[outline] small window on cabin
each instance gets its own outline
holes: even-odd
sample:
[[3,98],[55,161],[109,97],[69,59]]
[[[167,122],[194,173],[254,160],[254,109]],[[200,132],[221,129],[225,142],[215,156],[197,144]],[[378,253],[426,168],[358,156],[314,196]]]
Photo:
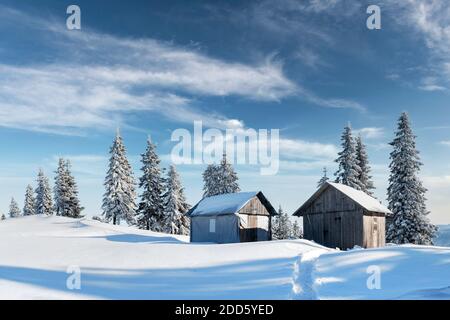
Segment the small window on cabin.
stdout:
[[211,233],[215,233],[216,231],[216,219],[210,219],[209,222],[209,232]]

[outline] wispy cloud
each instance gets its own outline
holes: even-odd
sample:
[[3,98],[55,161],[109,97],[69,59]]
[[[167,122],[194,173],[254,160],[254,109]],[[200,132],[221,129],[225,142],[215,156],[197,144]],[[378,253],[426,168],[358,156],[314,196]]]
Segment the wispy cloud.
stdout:
[[363,137],[369,139],[376,139],[381,138],[384,136],[385,132],[384,128],[378,127],[364,127],[366,128],[356,129],[354,130],[354,134],[356,135],[360,134]]
[[446,140],[448,141],[441,141],[440,144],[446,146],[450,147],[450,140]]
[[424,43],[430,54],[428,67],[426,69],[426,76],[418,87],[422,90],[429,91],[441,91],[446,90],[450,81],[449,75],[446,71],[446,66],[450,65],[449,52],[450,54],[450,30],[448,26],[450,25],[450,9],[446,0],[411,0],[405,1],[385,0],[385,5],[390,7],[391,11],[395,13],[396,20],[398,24],[406,27],[416,33],[423,39]]
[[[72,32],[50,19],[44,19],[1,6],[0,17],[5,18],[4,22],[21,21],[20,28],[26,28],[33,37],[39,38],[42,46],[55,52],[54,63],[38,64],[30,58],[31,62],[25,65],[14,65],[0,64],[0,126],[65,134],[81,134],[85,128],[109,128],[126,123],[129,112],[154,112],[174,121],[186,123],[201,119],[206,125],[222,128],[230,126],[243,126],[243,121],[200,109],[193,97],[200,99],[204,97],[237,96],[252,100],[277,101],[289,96],[296,96],[323,107],[365,110],[359,103],[342,99],[327,99],[319,97],[293,82],[284,75],[282,63],[270,57],[250,65],[237,62],[230,62],[210,57],[194,48],[180,46],[152,39],[128,39],[95,32],[87,28],[80,32]],[[312,8],[320,9],[317,2],[311,1]]]

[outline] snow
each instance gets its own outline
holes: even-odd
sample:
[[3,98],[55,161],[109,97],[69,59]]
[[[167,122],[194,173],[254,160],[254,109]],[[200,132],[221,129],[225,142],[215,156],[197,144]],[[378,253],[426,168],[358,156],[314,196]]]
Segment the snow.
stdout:
[[366,194],[365,192],[357,190],[348,186],[339,183],[327,182],[331,185],[343,193],[369,211],[383,213],[388,214],[392,213],[387,207],[383,205],[376,199]]
[[249,201],[259,193],[257,192],[240,192],[238,193],[234,193],[224,194],[208,197],[201,200],[188,214],[190,216],[210,215],[233,214],[239,211]]
[[[322,254],[317,261],[315,273],[315,288],[320,299],[450,299],[450,248],[440,247],[409,245],[391,246],[382,248],[363,250],[354,250],[337,254]],[[371,265],[380,269],[380,289],[368,289],[367,280],[370,275],[367,270]]]
[[[450,248],[406,245],[366,250],[359,249],[343,252],[326,248],[306,240],[290,240],[234,244],[210,244],[188,243],[188,237],[170,235],[121,226],[115,226],[91,220],[51,216],[28,216],[0,221],[0,299],[269,299],[329,299],[333,298],[358,299],[424,299],[450,299]],[[377,265],[381,268],[381,290],[369,290],[366,285],[368,266]],[[69,266],[78,266],[81,270],[81,290],[69,290],[66,286],[67,278],[71,275],[66,272]]]

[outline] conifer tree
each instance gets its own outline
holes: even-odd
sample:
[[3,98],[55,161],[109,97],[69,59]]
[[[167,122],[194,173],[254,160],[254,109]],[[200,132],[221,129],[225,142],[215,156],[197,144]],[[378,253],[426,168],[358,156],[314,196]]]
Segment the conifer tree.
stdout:
[[292,231],[292,225],[290,220],[288,214],[284,212],[281,206],[279,206],[278,213],[278,215],[274,217],[272,225],[272,238],[275,240],[279,240],[288,239],[291,237]]
[[299,239],[303,238],[303,234],[301,229],[297,221],[294,221],[293,225],[292,223],[291,237],[289,238],[294,239]]
[[14,198],[11,198],[11,200],[9,210],[9,214],[10,218],[15,218],[20,216],[21,214],[21,212],[17,203]]
[[356,138],[356,156],[358,165],[360,169],[358,178],[360,183],[361,189],[363,191],[369,195],[373,196],[373,192],[371,190],[375,189],[370,172],[371,168],[370,167],[367,153],[366,148],[362,140],[361,135]]
[[426,190],[423,186],[418,176],[422,164],[420,160],[419,153],[416,148],[415,137],[412,131],[408,114],[403,112],[399,118],[397,131],[394,140],[389,144],[394,148],[390,155],[391,160],[388,193],[389,208],[393,213],[389,220],[390,222],[387,228],[386,241],[399,244],[410,243],[424,245],[429,245],[433,243],[433,239],[436,233],[437,229],[429,220],[427,216],[429,213],[426,208],[425,200],[426,202],[425,194]]
[[141,161],[143,165],[141,169],[143,173],[139,180],[139,187],[143,189],[138,209],[137,222],[139,228],[160,232],[166,232],[163,199],[163,180],[161,176],[160,160],[156,152],[156,147],[149,138],[147,142],[147,147],[144,154],[143,152]]
[[38,173],[36,193],[35,213],[40,214],[53,215],[53,203],[52,199],[51,190],[48,179],[45,175],[41,168]]
[[103,208],[103,215],[106,222],[112,221],[115,224],[120,224],[120,220],[124,220],[129,224],[135,224],[136,207],[135,200],[136,196],[135,187],[135,183],[131,166],[126,155],[126,150],[121,136],[119,131],[117,131],[113,144],[110,149],[110,155],[109,166],[104,184],[106,190],[103,199],[102,210]]
[[25,216],[34,215],[35,213],[35,203],[36,201],[34,195],[34,191],[31,185],[28,185],[26,189],[24,204],[23,211],[23,215]]
[[168,176],[166,180],[165,192],[164,196],[165,214],[166,224],[165,222],[166,232],[173,234],[188,235],[189,233],[189,219],[185,214],[189,209],[190,207],[186,200],[179,176],[174,165],[171,165],[168,172]]
[[329,179],[327,175],[327,169],[325,166],[323,169],[323,175],[321,179],[319,180],[317,188],[319,189],[320,188],[328,181],[329,181]]
[[65,217],[66,216],[73,218],[80,218],[82,217],[81,213],[84,208],[80,206],[80,203],[78,195],[78,188],[74,177],[71,172],[71,164],[69,160],[66,160],[64,168],[64,182],[66,190],[66,195],[64,198]]
[[55,214],[58,216],[67,216],[67,210],[66,206],[68,197],[68,190],[66,180],[66,163],[63,158],[59,158],[58,163],[58,167],[55,172],[54,197],[54,204]]
[[359,180],[360,170],[356,156],[356,149],[355,142],[352,135],[352,131],[349,125],[344,128],[344,131],[341,138],[342,142],[342,151],[338,153],[338,158],[334,161],[339,164],[339,169],[335,174],[336,178],[335,182],[343,184],[349,186],[358,190],[362,190],[361,184]]
[[223,194],[234,193],[239,192],[240,188],[238,182],[238,177],[232,166],[228,161],[225,152],[221,161],[219,165],[212,164],[208,165],[208,166],[203,174],[204,186],[204,197],[206,197]]
[[2,214],[0,219],[1,221],[6,220],[6,216],[3,214]]
[[204,192],[203,197],[208,197],[220,194],[219,191],[218,184],[218,166],[214,164],[209,164],[203,173],[203,177],[204,185],[203,190]]

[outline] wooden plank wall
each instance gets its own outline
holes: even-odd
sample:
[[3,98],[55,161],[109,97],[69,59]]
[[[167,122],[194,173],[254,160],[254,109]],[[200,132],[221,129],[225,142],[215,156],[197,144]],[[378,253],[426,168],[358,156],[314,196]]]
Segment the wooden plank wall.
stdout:
[[253,215],[251,214],[262,215],[269,215],[269,213],[266,208],[259,199],[256,196],[248,202],[240,211],[239,209],[239,213]]
[[356,245],[364,246],[363,209],[352,200],[334,188],[328,188],[314,201],[310,205],[306,210],[307,214],[303,216],[304,228],[304,237],[324,245],[328,247],[345,249],[352,248]]

